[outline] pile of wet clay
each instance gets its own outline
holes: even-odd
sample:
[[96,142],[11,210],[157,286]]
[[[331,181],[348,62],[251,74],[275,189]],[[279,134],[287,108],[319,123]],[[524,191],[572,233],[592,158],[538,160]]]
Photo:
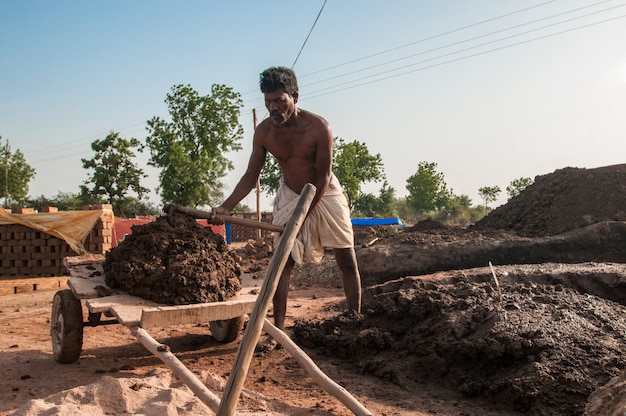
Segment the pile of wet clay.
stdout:
[[327,355],[353,362],[361,371],[395,383],[405,389],[433,382],[469,397],[489,402],[497,409],[537,415],[582,415],[590,393],[621,373],[626,363],[626,307],[590,294],[584,294],[560,284],[545,285],[534,281],[532,276],[502,276],[498,286],[488,272],[468,278],[462,271],[458,275],[439,281],[409,277],[370,288],[367,295],[371,297],[361,315],[342,315],[327,321],[303,320],[295,323],[294,333],[299,344],[309,348],[315,348]]
[[116,247],[107,252],[103,266],[105,272],[107,285],[112,288],[118,288],[129,294],[165,304],[174,305],[223,301],[233,296],[241,287],[240,276],[240,268],[222,236],[214,233],[210,228],[198,224],[194,218],[177,212],[173,212],[145,225],[132,227],[132,232]]
[[626,163],[589,169],[569,167],[557,170],[552,173],[535,177],[534,182],[515,197],[511,198],[506,204],[495,209],[471,227],[480,230],[488,229],[511,230],[521,236],[532,237],[550,236],[604,221],[626,221]]

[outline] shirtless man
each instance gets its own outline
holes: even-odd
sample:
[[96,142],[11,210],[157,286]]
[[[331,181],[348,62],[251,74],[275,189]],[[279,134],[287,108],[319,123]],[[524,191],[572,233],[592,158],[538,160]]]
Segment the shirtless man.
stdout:
[[[268,152],[275,157],[282,171],[283,177],[274,207],[275,214],[280,207],[285,205],[283,194],[299,194],[307,182],[316,186],[316,193],[303,226],[303,230],[308,227],[311,237],[320,245],[334,249],[335,258],[343,277],[343,284],[348,310],[361,312],[361,282],[353,245],[352,228],[346,199],[339,184],[331,171],[333,138],[330,126],[324,118],[296,106],[298,99],[298,87],[296,77],[292,70],[284,67],[272,67],[261,73],[260,86],[270,116],[259,124],[254,133],[252,152],[247,169],[229,197],[220,206],[213,209],[214,213],[226,214],[255,188]],[[274,321],[277,327],[284,329],[290,276],[295,263],[293,253],[286,263],[273,299]],[[311,256],[305,256],[305,260],[311,261]],[[313,261],[321,259],[319,255],[314,257]]]

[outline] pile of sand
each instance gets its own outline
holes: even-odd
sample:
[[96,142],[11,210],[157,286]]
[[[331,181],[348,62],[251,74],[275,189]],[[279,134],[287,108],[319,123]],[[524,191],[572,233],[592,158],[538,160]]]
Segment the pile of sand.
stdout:
[[[143,377],[114,377],[106,375],[96,382],[57,393],[42,399],[33,399],[15,411],[11,416],[49,416],[60,415],[100,416],[123,415],[152,416],[205,416],[213,413],[210,408],[200,401],[184,383],[172,375],[171,371],[164,369],[154,369]],[[258,415],[277,416],[284,416],[288,414],[280,410],[282,404],[260,394],[244,389],[238,402],[237,415],[246,416]],[[203,371],[197,377],[213,392],[222,392],[227,381]]]

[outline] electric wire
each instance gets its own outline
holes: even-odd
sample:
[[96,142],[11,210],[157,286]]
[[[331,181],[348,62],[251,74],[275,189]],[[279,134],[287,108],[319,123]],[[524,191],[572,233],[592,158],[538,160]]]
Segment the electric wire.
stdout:
[[299,51],[291,67],[292,68],[294,67],[298,60],[304,48],[307,43],[310,36],[317,23],[322,12],[326,4],[327,0],[324,0],[324,1],[312,26],[304,41],[302,46]]
[[[617,20],[619,19],[626,18],[626,14],[624,15],[618,16],[600,21],[561,31],[522,41],[512,44],[500,47],[453,59],[412,70],[388,76],[384,78],[378,79],[347,87],[341,88],[317,95],[309,96],[310,99],[362,86],[390,79],[428,69],[467,59],[505,49],[525,44],[544,39],[566,33]],[[373,76],[361,78],[363,79],[369,78]],[[330,87],[325,89],[325,90],[330,89]]]
[[[374,77],[378,77],[431,61],[436,59],[440,59],[498,42],[552,27],[603,12],[625,6],[626,4],[621,4],[610,8],[569,19],[517,34],[512,35],[462,49],[417,62],[348,81],[341,84],[318,89],[307,93],[307,100],[338,92],[386,80],[440,66],[528,43],[620,19],[626,15],[619,16],[591,23],[507,45],[448,60],[407,71],[370,80]],[[385,62],[306,84],[304,88],[371,69],[391,64],[417,56],[454,46],[510,30],[609,2],[610,0],[605,0],[553,15],[474,37]],[[334,69],[417,44],[487,23],[557,1],[551,0],[537,5],[511,12],[412,42],[347,62],[303,75],[304,77]],[[58,152],[73,146],[73,144],[99,137],[103,137],[113,130],[106,133],[93,135],[79,139],[72,140],[59,145],[38,148],[32,152],[36,154],[45,153],[46,158],[37,160],[38,163],[53,161],[81,154],[90,153],[90,147],[83,152],[66,154],[62,157],[49,157],[51,153]],[[326,4],[325,0],[292,66],[296,64]],[[123,130],[145,124],[145,122],[131,125],[114,131],[121,132]],[[259,97],[243,102],[244,105],[262,100]],[[132,133],[127,131],[125,135]]]
[[[430,36],[405,44],[378,52],[346,62],[302,75],[299,77],[304,78],[316,74],[365,60],[391,52],[396,51],[411,46],[429,41],[464,30],[475,27],[517,14],[554,2],[559,0],[551,0],[532,6],[507,13],[471,24]],[[613,0],[605,0],[599,3],[607,2]]]
[[[422,51],[378,64],[355,70],[331,77],[318,81],[303,85],[305,87],[321,83],[362,72],[379,67],[395,63],[418,56],[470,42],[497,34],[520,28],[526,26],[585,9],[601,3],[605,3],[605,1],[567,11],[502,29],[444,45]],[[517,37],[574,21],[600,13],[604,13],[611,10],[626,6],[626,4],[623,4],[575,17],[526,31],[518,33],[473,46],[450,53],[427,59],[428,61],[488,45]],[[426,62],[421,61],[412,65]]]
[[[595,14],[600,12],[595,12],[587,15],[570,19],[564,21],[523,32],[465,48],[460,50],[451,52],[426,59],[413,63],[398,67],[349,81],[346,83],[353,83],[374,77],[415,66],[420,64],[447,57],[478,48],[531,33],[555,26]],[[566,33],[585,28],[595,25],[604,23],[624,17],[624,15],[617,17],[572,28],[519,42],[488,50],[484,52],[474,54],[464,57],[458,59],[450,60],[435,65],[422,68],[420,70],[448,63],[455,62],[461,59],[465,59],[508,48]],[[314,93],[334,88],[338,85],[315,90]],[[344,76],[353,74],[361,71],[353,71],[353,72],[330,78],[333,79]],[[626,4],[622,4],[612,8],[624,7]],[[408,74],[416,71],[409,71],[401,74]]]

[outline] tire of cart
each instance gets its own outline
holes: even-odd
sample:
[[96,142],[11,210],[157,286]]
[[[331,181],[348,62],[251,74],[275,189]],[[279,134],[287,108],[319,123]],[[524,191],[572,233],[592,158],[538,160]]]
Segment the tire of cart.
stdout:
[[215,340],[219,342],[226,343],[234,341],[238,339],[242,331],[244,322],[244,316],[240,316],[231,319],[214,321],[210,321],[210,328],[212,336]]
[[50,331],[54,356],[56,361],[63,364],[76,362],[80,355],[82,349],[83,335],[83,321],[82,308],[80,300],[76,298],[71,290],[61,290],[56,293],[53,299],[51,319],[51,327]]

